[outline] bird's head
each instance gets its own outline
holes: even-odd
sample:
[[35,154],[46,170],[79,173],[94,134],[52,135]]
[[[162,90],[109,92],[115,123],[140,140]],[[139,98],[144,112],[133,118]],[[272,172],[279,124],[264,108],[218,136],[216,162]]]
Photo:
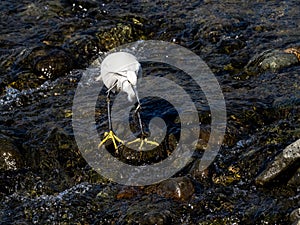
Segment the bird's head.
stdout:
[[121,90],[127,93],[128,95],[128,99],[131,103],[137,96],[137,88],[136,90],[137,82],[137,75],[135,71],[126,71],[126,72],[122,74],[127,76],[121,77],[124,79],[121,79]]

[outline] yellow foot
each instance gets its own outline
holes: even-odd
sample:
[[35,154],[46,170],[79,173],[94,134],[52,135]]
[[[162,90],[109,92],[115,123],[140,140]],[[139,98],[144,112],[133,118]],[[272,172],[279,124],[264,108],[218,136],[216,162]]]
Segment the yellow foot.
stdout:
[[116,136],[112,130],[108,131],[110,132],[105,132],[104,135],[105,138],[99,143],[98,148],[99,148],[109,139],[111,139],[114,145],[114,147],[117,151],[118,150],[118,146],[116,142],[116,141],[123,144],[124,143],[121,139]]
[[130,142],[127,142],[127,145],[131,145],[138,142],[141,142],[139,148],[139,150],[142,150],[144,143],[156,146],[156,147],[159,146],[159,143],[158,143],[154,141],[147,140],[147,138],[138,138]]

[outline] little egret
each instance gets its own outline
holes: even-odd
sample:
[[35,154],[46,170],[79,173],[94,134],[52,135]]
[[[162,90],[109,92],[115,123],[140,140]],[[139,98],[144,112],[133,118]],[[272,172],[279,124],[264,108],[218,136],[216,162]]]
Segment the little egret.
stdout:
[[104,132],[104,138],[98,146],[99,148],[109,139],[111,139],[113,143],[116,150],[118,150],[117,142],[124,144],[124,141],[123,141],[115,135],[112,129],[111,115],[110,104],[110,93],[113,92],[113,93],[117,92],[122,91],[128,94],[128,101],[133,102],[134,99],[136,99],[138,104],[136,108],[135,113],[137,114],[141,131],[141,137],[133,141],[126,143],[129,145],[141,141],[139,149],[142,149],[143,144],[146,143],[157,146],[160,146],[156,142],[147,140],[146,135],[144,132],[140,115],[141,106],[137,90],[137,80],[141,75],[142,71],[141,66],[134,55],[124,52],[116,52],[110,54],[106,56],[101,64],[101,68],[100,75],[96,79],[97,81],[102,80],[104,84],[108,89],[107,94],[107,104],[108,118],[109,132]]

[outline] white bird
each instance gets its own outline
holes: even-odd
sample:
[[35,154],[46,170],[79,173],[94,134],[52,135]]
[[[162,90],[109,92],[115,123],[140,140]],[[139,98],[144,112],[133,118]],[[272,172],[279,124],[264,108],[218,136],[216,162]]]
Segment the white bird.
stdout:
[[135,97],[138,99],[136,89],[137,81],[137,77],[141,75],[142,71],[140,63],[137,61],[136,57],[129,53],[123,52],[117,52],[109,55],[105,57],[105,58],[101,64],[101,72],[100,76],[95,79],[98,80],[103,80],[104,85],[111,91],[115,92],[116,91],[125,91],[128,95],[128,99],[131,103]]
[[134,99],[136,99],[138,103],[137,107],[135,111],[137,114],[142,134],[140,138],[130,142],[128,144],[134,143],[141,140],[140,149],[141,149],[144,142],[157,146],[159,146],[159,144],[153,141],[148,141],[145,134],[143,130],[142,123],[140,115],[141,104],[138,96],[137,87],[137,83],[138,77],[140,77],[142,73],[142,69],[140,64],[134,55],[124,52],[115,52],[117,53],[112,53],[105,57],[105,58],[101,64],[101,68],[100,75],[96,77],[96,81],[102,80],[104,84],[108,89],[107,94],[107,106],[108,112],[109,132],[105,132],[104,138],[100,143],[98,147],[100,148],[108,139],[112,139],[115,148],[117,151],[118,147],[116,141],[121,143],[125,143],[121,139],[116,136],[112,130],[111,118],[110,111],[110,93],[113,92],[113,93],[117,92],[122,91],[128,94],[128,101],[133,102]]

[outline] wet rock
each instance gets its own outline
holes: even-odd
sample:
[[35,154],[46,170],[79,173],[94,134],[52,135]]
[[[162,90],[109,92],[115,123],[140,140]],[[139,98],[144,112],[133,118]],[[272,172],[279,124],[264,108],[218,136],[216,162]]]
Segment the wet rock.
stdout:
[[44,45],[31,49],[27,49],[20,53],[16,58],[13,68],[17,73],[10,76],[5,82],[9,83],[9,87],[15,88],[19,90],[24,90],[31,89],[39,87],[44,83],[49,80],[53,80],[59,77],[62,77],[72,69],[73,69],[75,65],[75,61],[73,56],[66,51],[60,48],[51,46]]
[[222,37],[226,36],[223,34],[227,34],[232,32],[245,30],[249,25],[249,22],[240,17],[235,17],[237,18],[229,18],[231,19],[225,18],[219,18],[216,20],[211,19],[210,23],[205,24],[200,30],[200,32],[196,35],[202,36],[204,40],[205,39],[213,43],[216,43],[222,40]]
[[241,178],[240,172],[240,168],[236,166],[232,165],[228,167],[227,170],[224,171],[224,174],[220,175],[213,174],[212,179],[212,181],[216,184],[220,184],[224,186],[227,186],[232,183],[240,180]]
[[156,225],[170,224],[171,221],[170,216],[170,211],[166,209],[162,211],[158,210],[156,211],[152,211],[144,214],[144,221],[140,224],[158,224]]
[[[289,167],[293,167],[297,166],[297,162],[299,162],[300,158],[300,139],[299,139],[285,148],[282,153],[278,155],[270,165],[256,178],[256,183],[262,185],[264,185],[272,181],[285,171],[289,169]],[[298,175],[296,176],[299,176],[299,172]]]
[[[8,193],[0,205],[0,221],[6,224],[127,224],[151,224],[155,223],[176,224],[203,224],[203,220],[210,224],[247,224],[251,223],[288,224],[286,215],[291,212],[291,205],[300,199],[291,197],[289,193],[276,188],[270,193],[261,188],[251,187],[254,175],[259,168],[252,165],[262,164],[275,155],[288,138],[284,133],[292,129],[285,127],[272,132],[257,133],[257,128],[267,129],[270,123],[276,123],[280,116],[296,126],[299,121],[298,113],[292,105],[284,111],[276,112],[277,116],[264,117],[264,113],[273,100],[283,96],[282,102],[289,98],[285,93],[298,91],[297,79],[299,74],[299,67],[288,68],[288,73],[280,74],[282,79],[275,83],[261,82],[260,77],[249,82],[232,82],[229,77],[216,74],[221,86],[226,83],[226,94],[230,93],[228,112],[234,110],[236,119],[227,132],[232,147],[239,140],[247,140],[253,133],[260,137],[241,147],[221,149],[216,160],[215,170],[209,168],[209,173],[199,173],[203,178],[199,183],[206,182],[205,191],[192,195],[193,208],[182,201],[174,201],[178,196],[174,190],[180,185],[173,180],[171,184],[155,185],[171,195],[168,200],[155,192],[130,198],[134,192],[124,193],[123,198],[116,199],[117,192],[102,189],[102,196],[94,198],[100,190],[84,191],[75,185],[72,180],[83,182],[89,179],[89,173],[81,170],[85,162],[78,162],[80,156],[71,132],[70,120],[60,114],[70,104],[67,97],[73,97],[78,79],[63,80],[52,91],[53,83],[43,92],[34,92],[30,107],[9,108],[13,115],[10,126],[19,130],[19,121],[26,121],[26,135],[22,135],[24,152],[32,162],[30,171],[34,168],[39,171],[41,179],[36,179],[36,174],[27,170],[19,180]],[[23,57],[18,54],[24,50],[28,56],[37,43],[44,43],[50,46],[62,46],[64,51],[69,52],[80,62],[80,66],[86,65],[95,52],[98,45],[106,50],[124,43],[143,38],[142,31],[144,22],[139,19],[139,15],[149,18],[156,27],[148,30],[148,39],[162,39],[169,41],[177,41],[184,46],[188,46],[212,65],[216,71],[221,71],[230,62],[238,74],[247,63],[251,54],[267,49],[281,48],[285,43],[296,43],[299,36],[295,34],[299,22],[296,1],[261,1],[257,2],[232,0],[228,1],[194,1],[182,3],[174,1],[98,1],[91,0],[55,1],[35,1],[34,5],[26,1],[1,1],[0,14],[2,30],[1,37],[0,61],[1,85],[4,89],[12,82],[18,80],[19,86],[30,87],[45,79],[41,69],[32,72],[32,68],[44,68],[43,56],[36,62],[23,61],[24,68],[12,68],[11,64]],[[15,179],[20,171],[5,171],[13,176],[3,178],[8,184]],[[265,108],[258,106],[264,97],[268,97]],[[14,81],[6,79],[9,69],[14,76]],[[50,120],[58,126],[57,130],[47,123]],[[238,178],[239,173],[242,178],[231,184],[232,177]],[[278,140],[279,132],[283,132],[284,141]],[[234,168],[229,168],[230,165],[238,165],[239,171]],[[261,67],[252,65],[254,72]],[[263,56],[260,62],[269,63]],[[211,182],[212,173],[216,173],[215,179]],[[3,121],[8,121],[2,110]],[[40,197],[31,196],[32,190]],[[106,17],[100,10],[107,10]],[[66,97],[56,100],[58,95]],[[243,88],[237,90],[235,85]],[[257,109],[248,110],[252,106]],[[65,191],[57,191],[53,187]],[[31,184],[36,184],[34,190]],[[283,88],[287,92],[280,92]]]
[[220,53],[231,54],[236,51],[245,47],[245,43],[242,40],[230,38],[228,39],[222,39],[218,44],[218,50]]
[[296,209],[293,211],[292,212],[290,215],[290,220],[292,223],[292,225],[300,225],[300,208]]
[[175,178],[171,178],[160,183],[155,191],[157,193],[165,197],[174,199],[176,200],[187,201],[191,198],[195,191],[194,186],[190,178],[184,177],[177,177]]
[[117,197],[116,195],[117,199],[130,199],[136,196],[137,196],[138,192],[136,188],[132,187],[127,188],[126,186],[125,188],[120,191],[117,195]]
[[166,201],[152,200],[154,199],[147,197],[149,198],[145,198],[141,199],[138,203],[131,204],[126,213],[125,219],[121,221],[123,222],[126,221],[126,224],[141,224],[145,225],[150,224],[170,224],[172,221],[172,217],[174,216],[171,211],[172,207],[171,203],[170,201]]
[[283,52],[285,51],[279,50],[268,50],[254,56],[248,63],[245,68],[245,73],[248,75],[256,75],[265,71],[270,70],[274,72],[287,67],[298,64],[299,62],[298,58],[294,54]]
[[22,156],[19,151],[19,150],[11,139],[4,136],[0,136],[0,170],[5,170],[3,171],[10,170],[15,170],[19,169],[23,166],[24,162],[23,161]]
[[[79,223],[81,217],[85,217],[85,220],[89,220],[89,218],[84,216],[85,213],[90,212],[97,210],[93,198],[96,190],[90,184],[86,183],[81,183],[76,185],[71,188],[66,189],[56,194],[52,195],[45,194],[38,196],[34,198],[31,198],[23,194],[16,194],[10,198],[6,199],[7,203],[3,207],[3,212],[9,213],[9,207],[14,207],[22,201],[22,209],[18,210],[17,215],[12,215],[10,219],[7,215],[0,215],[1,221],[6,221],[6,224],[14,224],[12,223],[21,224],[53,224],[57,223],[66,224]],[[79,211],[86,211],[82,214]],[[86,201],[90,202],[88,204],[84,203]],[[12,203],[8,201],[12,199]],[[66,203],[71,201],[73,203]],[[77,215],[81,214],[80,216]]]
[[43,47],[38,47],[34,49],[33,50],[29,56],[28,59],[31,63],[34,72],[39,76],[40,76],[45,79],[53,79],[63,75],[68,72],[73,68],[74,64],[74,60],[72,56],[68,53],[62,49],[56,47],[46,46],[41,46]]
[[291,179],[288,181],[288,184],[289,186],[298,187],[300,186],[300,168],[298,168],[298,169]]
[[88,64],[90,59],[97,55],[100,50],[99,41],[97,38],[91,35],[76,34],[69,39],[68,39],[66,43],[64,43],[63,48],[72,53],[73,57],[76,59],[78,68],[82,68],[87,67]]
[[284,52],[292,54],[294,54],[298,59],[300,62],[300,47],[290,47],[292,48],[288,48],[284,50]]
[[129,24],[123,24],[121,23],[116,26],[108,30],[104,30],[97,32],[96,36],[99,39],[100,45],[102,49],[109,50],[121,45],[138,39],[138,37],[142,39],[143,33],[139,30],[135,29],[133,25]]

